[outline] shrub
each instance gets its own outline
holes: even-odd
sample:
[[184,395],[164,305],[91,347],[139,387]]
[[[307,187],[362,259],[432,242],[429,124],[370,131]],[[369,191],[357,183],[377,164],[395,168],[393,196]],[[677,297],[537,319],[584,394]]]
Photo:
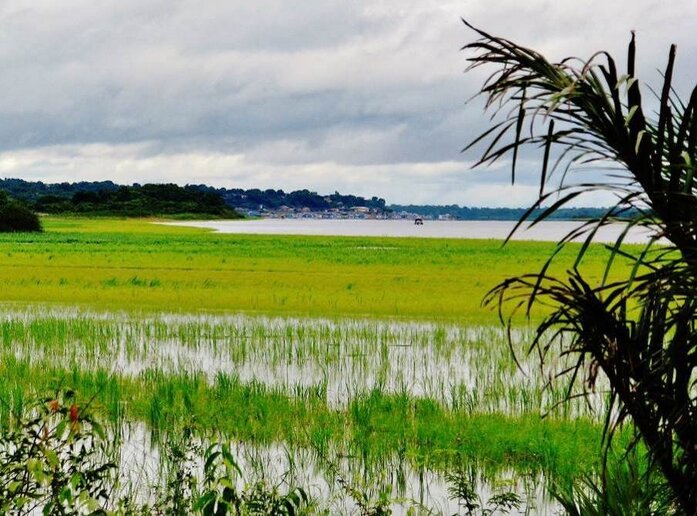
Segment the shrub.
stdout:
[[40,220],[37,215],[19,202],[11,198],[4,192],[0,191],[0,232],[37,232],[42,231]]
[[43,510],[43,514],[61,514],[85,511],[91,512],[106,506],[115,478],[116,464],[108,458],[108,442],[101,427],[82,406],[78,406],[72,391],[67,391],[32,404],[26,412],[20,415],[0,437],[0,514],[15,513],[25,514]]
[[269,485],[264,481],[246,482],[235,459],[226,444],[216,443],[203,452],[200,438],[190,429],[185,429],[182,438],[171,437],[162,444],[168,466],[155,485],[149,486],[151,498],[140,502],[129,495],[133,488],[128,479],[121,478],[118,464],[120,443],[113,432],[108,432],[91,413],[89,402],[79,402],[74,392],[58,390],[54,395],[31,403],[16,414],[0,434],[0,514],[148,514],[257,515],[270,514],[294,516],[308,513],[312,503],[304,489],[290,486],[285,493],[279,485]]

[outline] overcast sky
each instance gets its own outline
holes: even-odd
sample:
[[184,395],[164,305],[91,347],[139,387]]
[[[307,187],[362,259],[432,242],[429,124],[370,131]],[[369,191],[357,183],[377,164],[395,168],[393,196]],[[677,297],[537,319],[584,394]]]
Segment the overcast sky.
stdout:
[[460,21],[461,16],[490,32],[502,35],[559,59],[569,54],[584,56],[604,47],[623,57],[631,28],[638,31],[640,72],[647,81],[656,83],[671,41],[678,44],[677,74],[684,88],[697,82],[697,1],[599,0],[576,1],[450,0],[79,0],[2,0],[0,10],[0,176],[51,182],[110,179],[120,183],[145,182],[208,183],[215,186],[299,189],[381,196],[394,203],[454,203],[466,205],[520,206],[534,197],[537,162],[528,155],[520,185],[510,188],[506,163],[496,170],[469,171],[474,155],[460,155],[460,148],[488,123],[479,103],[463,104],[481,84],[481,74],[464,74],[466,56],[458,49],[475,37]]

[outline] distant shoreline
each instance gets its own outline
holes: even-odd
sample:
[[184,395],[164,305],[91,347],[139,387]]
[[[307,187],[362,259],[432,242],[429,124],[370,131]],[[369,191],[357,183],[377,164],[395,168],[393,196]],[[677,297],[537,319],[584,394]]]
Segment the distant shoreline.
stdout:
[[[156,216],[189,216],[192,212],[191,200],[196,206],[195,214],[225,215],[223,210],[233,210],[250,218],[265,217],[299,218],[307,216],[313,218],[372,218],[411,219],[418,217],[425,219],[511,221],[518,220],[527,212],[527,208],[487,207],[470,207],[457,205],[417,204],[388,204],[384,199],[376,197],[369,198],[336,192],[324,195],[307,190],[294,191],[227,188],[218,188],[202,184],[181,186],[171,183],[120,185],[111,181],[84,181],[69,183],[46,183],[15,178],[0,179],[0,188],[38,212],[83,214],[89,216]],[[608,208],[596,207],[559,208],[550,218],[554,220],[587,220],[603,216]],[[144,190],[157,192],[147,203],[132,206],[133,200],[120,199],[123,193],[130,193],[129,197],[139,197]],[[170,204],[165,211],[160,207],[146,205],[159,203],[166,197]],[[544,212],[542,208],[532,212],[533,217]],[[114,206],[114,200],[120,202],[123,206]]]

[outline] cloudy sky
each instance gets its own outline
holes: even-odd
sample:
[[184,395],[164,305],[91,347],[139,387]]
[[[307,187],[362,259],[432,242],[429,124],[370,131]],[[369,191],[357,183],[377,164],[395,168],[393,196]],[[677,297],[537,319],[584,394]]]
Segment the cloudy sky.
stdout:
[[205,0],[1,0],[0,11],[0,176],[51,182],[110,179],[121,183],[148,182],[206,183],[217,186],[299,189],[381,196],[394,203],[455,203],[467,205],[524,205],[535,195],[535,156],[527,156],[521,185],[509,187],[506,164],[495,170],[469,171],[474,155],[460,155],[461,147],[488,122],[478,103],[464,104],[482,82],[481,74],[464,74],[465,55],[458,49],[475,37],[461,24],[460,16],[483,28],[560,58],[570,54],[584,56],[604,47],[623,56],[630,30],[638,30],[640,73],[651,82],[657,79],[671,41],[678,44],[677,74],[685,87],[697,82],[696,0],[653,1],[481,0]]

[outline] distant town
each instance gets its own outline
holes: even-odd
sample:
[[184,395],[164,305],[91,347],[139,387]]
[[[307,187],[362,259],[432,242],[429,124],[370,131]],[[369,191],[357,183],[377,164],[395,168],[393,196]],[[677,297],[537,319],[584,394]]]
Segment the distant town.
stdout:
[[[266,208],[261,204],[258,209],[235,208],[238,212],[248,217],[259,218],[296,219],[407,219],[425,218],[422,214],[403,210],[399,211],[394,211],[388,208],[373,208],[365,206],[337,207],[320,210],[313,210],[308,207],[295,208],[283,205],[276,208]],[[453,216],[446,214],[436,216],[440,220],[456,220]]]
[[[247,217],[254,218],[301,219],[365,219],[398,220],[402,219],[436,221],[475,220],[519,220],[527,210],[522,208],[470,208],[453,205],[413,205],[409,206],[389,205],[384,209],[357,206],[348,208],[340,207],[321,210],[313,210],[307,207],[293,208],[286,206],[281,206],[277,208],[266,208],[262,205],[257,209],[236,208],[237,211]],[[603,208],[568,208],[559,210],[550,220],[586,220],[602,216],[607,211]],[[533,210],[533,216],[540,214],[543,210]]]

